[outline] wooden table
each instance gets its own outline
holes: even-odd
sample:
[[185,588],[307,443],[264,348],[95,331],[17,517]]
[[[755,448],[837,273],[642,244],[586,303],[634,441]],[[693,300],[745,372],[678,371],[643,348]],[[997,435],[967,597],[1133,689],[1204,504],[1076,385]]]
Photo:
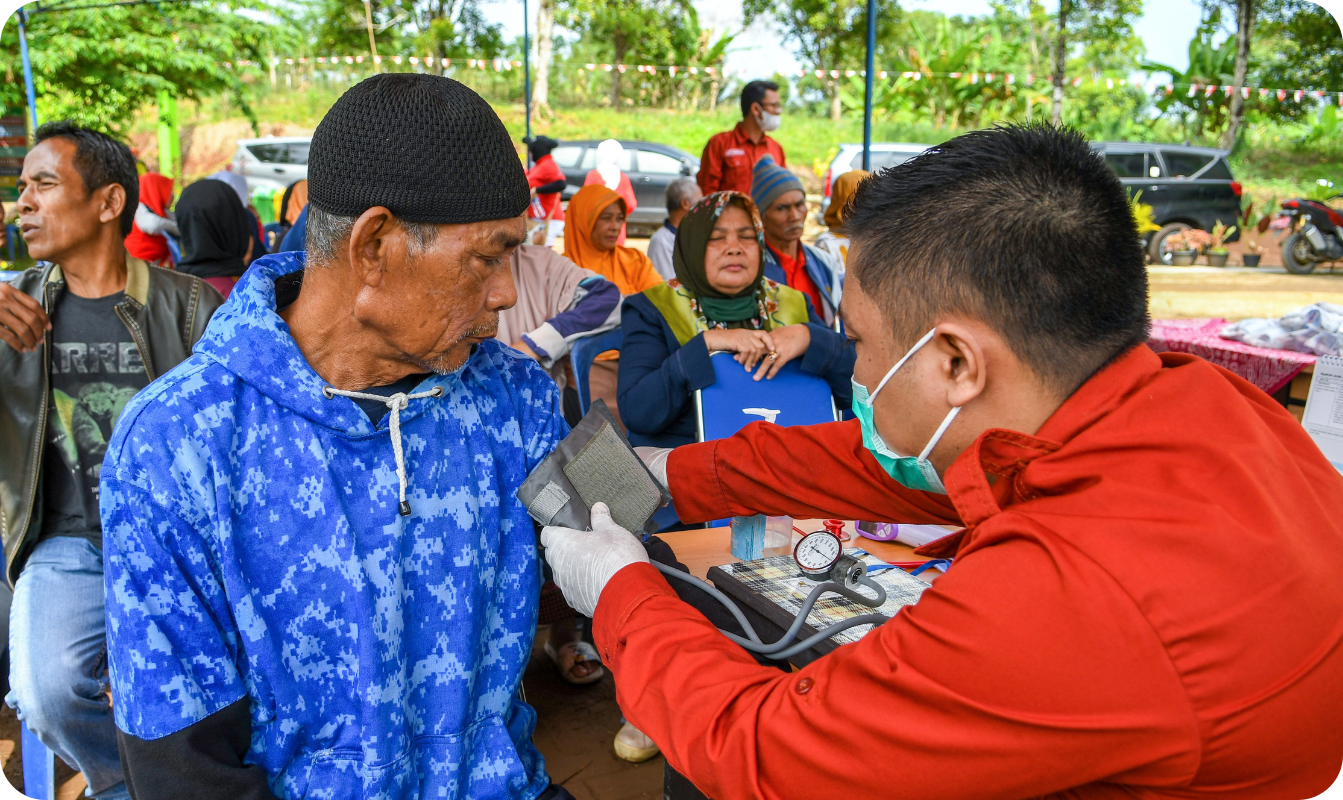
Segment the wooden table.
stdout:
[[[693,575],[704,579],[709,568],[740,561],[730,553],[730,530],[726,527],[719,527],[657,534],[675,551],[679,560],[685,564]],[[903,544],[877,541],[858,536],[855,532],[854,523],[850,521],[844,526],[853,538],[845,543],[845,547],[858,547],[887,562],[904,561],[927,561],[926,557],[914,555],[913,548]],[[795,520],[794,524],[803,531],[822,530],[821,520]],[[782,554],[782,549],[777,553],[767,550],[766,555]],[[949,534],[956,529],[948,527]]]

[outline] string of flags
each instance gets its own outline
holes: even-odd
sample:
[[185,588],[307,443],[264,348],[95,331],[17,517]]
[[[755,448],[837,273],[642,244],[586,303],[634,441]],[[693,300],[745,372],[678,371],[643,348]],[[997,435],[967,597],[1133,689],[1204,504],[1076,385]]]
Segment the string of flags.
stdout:
[[[335,55],[311,57],[271,57],[268,66],[315,64],[321,66],[356,65],[370,61],[379,65],[387,61],[399,65],[449,68],[455,64],[471,69],[505,72],[523,68],[523,61],[504,59],[455,59],[430,56],[394,56]],[[606,72],[654,74],[664,72],[672,76],[706,76],[711,79],[749,76],[749,69],[727,70],[710,66],[586,63],[578,68],[590,72]],[[977,72],[882,71],[876,73],[880,80],[902,79],[912,81],[941,78],[988,84],[1000,83],[1009,87],[1018,83],[1018,75],[1011,73]],[[1339,106],[1343,108],[1343,92],[1246,86],[1240,89],[1243,98],[1248,100],[1253,92],[1263,101],[1275,99],[1281,104],[1289,97],[1298,104],[1308,97],[1319,100],[1335,97]],[[1168,83],[1157,88],[1170,97],[1177,90],[1187,89],[1186,97],[1194,99],[1201,91],[1206,99],[1220,91],[1229,98],[1235,90],[1231,85]],[[817,78],[866,77],[866,70],[800,69],[791,74],[799,79],[814,74]],[[1092,76],[1092,85],[1105,84],[1108,89],[1126,85],[1139,86],[1138,82],[1123,78]],[[1027,73],[1024,77],[1025,85],[1035,85],[1038,79],[1048,83],[1050,76]],[[267,66],[266,62],[241,61],[224,63],[226,67]],[[1073,87],[1081,87],[1085,81],[1083,77],[1075,77],[1068,81]]]

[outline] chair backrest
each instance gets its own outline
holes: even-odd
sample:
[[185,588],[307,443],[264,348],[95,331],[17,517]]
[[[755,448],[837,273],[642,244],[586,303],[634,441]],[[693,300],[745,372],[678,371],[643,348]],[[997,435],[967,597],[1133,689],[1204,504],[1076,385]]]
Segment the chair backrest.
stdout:
[[612,329],[596,335],[576,340],[570,350],[571,367],[577,384],[575,388],[578,395],[581,413],[586,414],[591,402],[591,395],[589,385],[589,373],[592,365],[597,356],[606,351],[620,349],[623,341],[621,328],[617,326]]
[[729,437],[749,423],[762,420],[785,426],[808,425],[837,421],[838,416],[829,384],[820,377],[803,372],[797,359],[785,364],[772,379],[753,380],[754,371],[748,372],[734,360],[731,353],[720,352],[710,355],[715,373],[715,384],[698,391],[695,395],[697,426],[700,442]]
[[165,234],[164,236],[174,265],[181,263],[181,250],[179,241],[171,235]]

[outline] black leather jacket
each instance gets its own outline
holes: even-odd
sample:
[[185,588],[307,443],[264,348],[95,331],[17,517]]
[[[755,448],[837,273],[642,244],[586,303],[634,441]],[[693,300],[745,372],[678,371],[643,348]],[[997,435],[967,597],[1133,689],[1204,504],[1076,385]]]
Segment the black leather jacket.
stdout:
[[[0,530],[8,583],[12,588],[41,529],[42,502],[40,481],[50,403],[50,332],[41,347],[32,353],[21,353],[0,341]],[[127,254],[128,280],[124,300],[114,308],[137,344],[150,381],[187,358],[211,316],[223,301],[218,292],[199,278],[153,266]],[[66,285],[59,265],[41,264],[25,271],[10,284],[42,303],[49,314]]]

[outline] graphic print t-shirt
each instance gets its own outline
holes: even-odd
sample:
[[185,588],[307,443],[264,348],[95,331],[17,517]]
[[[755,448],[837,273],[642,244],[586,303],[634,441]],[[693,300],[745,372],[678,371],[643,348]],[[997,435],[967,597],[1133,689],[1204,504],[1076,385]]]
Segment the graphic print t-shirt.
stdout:
[[124,292],[98,299],[82,298],[65,290],[51,311],[51,398],[47,428],[47,450],[44,457],[44,519],[41,537],[76,536],[87,538],[100,550],[102,545],[98,505],[99,480],[102,462],[114,425],[128,401],[149,382],[140,351],[114,307],[124,299]]

